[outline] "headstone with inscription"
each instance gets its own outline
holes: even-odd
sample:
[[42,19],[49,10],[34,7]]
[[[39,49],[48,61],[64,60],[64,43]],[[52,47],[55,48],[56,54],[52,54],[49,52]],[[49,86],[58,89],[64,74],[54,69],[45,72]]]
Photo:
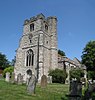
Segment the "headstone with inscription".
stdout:
[[6,74],[6,80],[5,78],[6,82],[8,82],[10,81],[10,73],[8,71]]
[[41,87],[43,88],[47,87],[47,76],[45,75],[44,74],[41,78]]

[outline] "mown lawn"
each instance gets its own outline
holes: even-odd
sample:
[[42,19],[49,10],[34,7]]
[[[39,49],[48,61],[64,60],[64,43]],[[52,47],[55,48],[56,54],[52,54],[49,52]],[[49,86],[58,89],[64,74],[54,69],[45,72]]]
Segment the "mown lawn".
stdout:
[[37,85],[36,89],[36,93],[35,95],[31,95],[27,93],[26,88],[26,86],[24,85],[19,85],[8,83],[3,80],[0,80],[0,100],[61,100],[61,96],[62,97],[66,96],[64,95],[68,93],[68,85],[60,84],[50,84],[46,87],[48,88],[41,88],[40,85]]

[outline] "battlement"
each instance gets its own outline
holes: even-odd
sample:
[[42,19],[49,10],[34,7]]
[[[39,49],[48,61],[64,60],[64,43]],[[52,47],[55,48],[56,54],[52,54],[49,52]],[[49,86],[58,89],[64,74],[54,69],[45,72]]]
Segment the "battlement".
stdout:
[[57,17],[55,16],[51,16],[46,18],[48,19],[46,20],[55,19],[57,22]]
[[29,24],[27,23],[33,22],[39,19],[41,19],[47,21],[51,19],[56,19],[57,21],[57,17],[56,16],[52,16],[45,18],[45,17],[42,13],[40,14],[39,14],[36,16],[31,17],[30,19],[26,19],[24,22],[24,25]]

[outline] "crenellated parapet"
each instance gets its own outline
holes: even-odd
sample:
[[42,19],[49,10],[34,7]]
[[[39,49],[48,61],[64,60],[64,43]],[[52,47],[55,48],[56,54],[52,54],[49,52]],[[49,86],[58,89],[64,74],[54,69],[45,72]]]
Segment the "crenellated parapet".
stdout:
[[26,19],[24,22],[24,26],[25,25],[29,23],[33,22],[39,19],[42,19],[43,21],[49,23],[47,22],[51,19],[55,19],[57,22],[57,17],[56,16],[52,16],[45,18],[45,17],[42,13],[40,14],[39,14],[36,16],[31,17],[30,19]]
[[45,17],[42,13],[40,14],[39,14],[36,16],[31,17],[30,19],[26,19],[24,22],[24,26],[25,25],[32,22],[36,21],[38,19],[45,19]]

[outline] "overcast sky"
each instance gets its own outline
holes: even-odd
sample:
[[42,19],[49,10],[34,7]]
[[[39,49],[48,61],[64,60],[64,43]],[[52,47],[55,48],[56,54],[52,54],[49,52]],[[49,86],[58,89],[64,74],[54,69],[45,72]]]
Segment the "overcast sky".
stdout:
[[0,0],[0,52],[1,52],[6,55],[9,60],[13,59],[16,53],[15,52],[19,45],[19,39],[21,38],[23,30],[23,24],[25,19],[30,19],[30,17],[35,16],[38,14],[43,13],[46,17],[51,16],[56,16],[58,20],[57,31],[58,29],[58,49],[59,49],[63,50],[66,54],[66,56],[72,59],[75,57],[77,57],[80,61],[83,49],[87,43],[88,42],[91,40],[95,40],[95,0]]

